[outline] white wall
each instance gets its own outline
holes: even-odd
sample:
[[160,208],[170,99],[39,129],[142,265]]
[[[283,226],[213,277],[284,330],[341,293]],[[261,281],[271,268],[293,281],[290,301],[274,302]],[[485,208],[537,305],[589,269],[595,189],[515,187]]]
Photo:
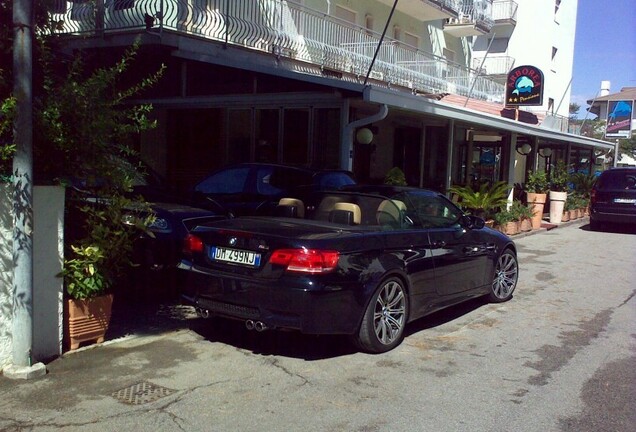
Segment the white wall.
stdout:
[[13,270],[12,259],[12,247],[13,225],[12,207],[13,201],[11,197],[12,189],[11,185],[0,184],[0,371],[9,364],[12,356],[12,340],[11,336],[12,320],[12,274]]
[[[38,361],[55,357],[62,353],[63,323],[63,288],[62,279],[56,276],[62,270],[63,252],[64,188],[55,186],[38,186],[34,188],[33,281],[33,358]],[[13,288],[12,279],[13,271],[12,248],[13,226],[13,212],[12,185],[0,185],[0,371],[12,361],[12,316]]]

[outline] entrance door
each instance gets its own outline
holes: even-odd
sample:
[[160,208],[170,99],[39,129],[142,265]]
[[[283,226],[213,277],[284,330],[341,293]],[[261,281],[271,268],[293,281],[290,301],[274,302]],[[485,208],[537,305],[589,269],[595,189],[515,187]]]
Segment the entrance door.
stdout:
[[420,183],[421,137],[421,129],[413,127],[396,127],[394,135],[394,153],[393,157],[394,165],[402,169],[405,175],[408,185],[419,187]]

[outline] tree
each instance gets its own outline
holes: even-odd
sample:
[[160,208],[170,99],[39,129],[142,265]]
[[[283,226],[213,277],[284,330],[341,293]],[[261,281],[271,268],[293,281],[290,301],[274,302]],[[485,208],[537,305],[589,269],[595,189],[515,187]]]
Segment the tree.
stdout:
[[577,118],[579,112],[581,107],[580,104],[572,102],[572,103],[569,104],[569,114],[570,114],[569,118],[572,120]]

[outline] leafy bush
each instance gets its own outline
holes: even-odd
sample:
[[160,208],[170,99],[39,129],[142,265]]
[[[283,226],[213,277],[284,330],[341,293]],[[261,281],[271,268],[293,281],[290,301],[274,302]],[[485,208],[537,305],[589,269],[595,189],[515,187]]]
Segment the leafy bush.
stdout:
[[536,193],[546,193],[549,189],[549,183],[545,171],[538,171],[534,172],[528,171],[528,178],[526,183],[525,188],[527,192]]
[[581,196],[589,198],[593,187],[598,177],[593,174],[575,173],[571,177],[571,183],[572,181],[574,191],[581,195]]
[[387,173],[384,180],[384,184],[390,185],[401,186],[406,186],[407,184],[404,172],[398,167],[392,167]]
[[533,215],[532,210],[529,206],[525,205],[519,200],[514,200],[511,206],[510,211],[514,218],[514,220],[518,220],[520,221],[526,219],[531,219]]
[[501,181],[493,184],[485,183],[480,186],[479,190],[475,190],[469,186],[461,186],[455,185],[450,188],[449,192],[457,195],[459,199],[458,203],[461,208],[469,210],[474,215],[485,219],[490,217],[494,211],[506,205],[510,188],[507,182]]
[[551,173],[550,180],[550,190],[558,192],[568,192],[569,175],[564,161],[559,160],[554,168]]
[[517,220],[512,212],[508,210],[502,209],[502,210],[494,214],[493,218],[496,226],[502,226],[506,224],[507,223]]

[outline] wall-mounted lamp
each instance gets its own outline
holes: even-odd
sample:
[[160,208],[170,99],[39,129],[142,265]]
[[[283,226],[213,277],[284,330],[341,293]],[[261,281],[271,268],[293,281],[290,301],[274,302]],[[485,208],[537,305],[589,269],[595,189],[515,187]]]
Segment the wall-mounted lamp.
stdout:
[[356,140],[358,143],[367,145],[371,143],[374,137],[373,131],[369,128],[365,127],[358,129],[356,133]]
[[550,148],[543,148],[539,150],[539,155],[545,158],[547,158],[551,156],[552,154],[552,149]]
[[528,155],[532,150],[532,146],[528,143],[524,143],[523,145],[519,146],[516,147],[516,151],[520,154],[524,156]]

